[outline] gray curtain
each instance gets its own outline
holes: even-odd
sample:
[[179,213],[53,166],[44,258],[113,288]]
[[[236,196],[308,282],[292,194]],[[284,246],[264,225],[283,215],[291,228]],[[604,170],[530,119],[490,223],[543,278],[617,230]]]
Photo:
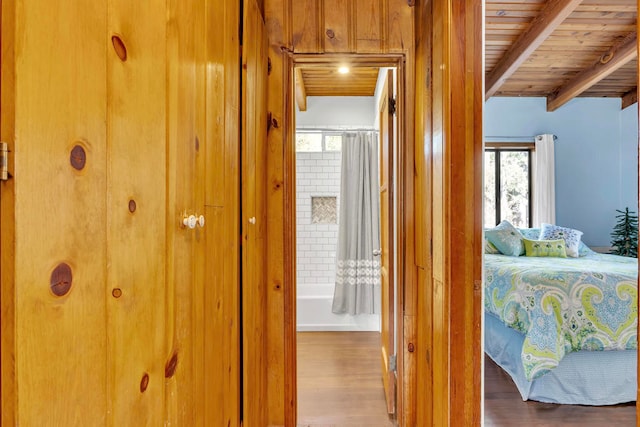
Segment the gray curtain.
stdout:
[[339,314],[371,314],[380,312],[380,255],[374,255],[374,250],[380,250],[379,190],[378,159],[378,147],[377,134],[373,132],[346,133],[343,137],[342,153],[340,207],[338,220],[339,226],[336,271],[336,280],[332,311]]

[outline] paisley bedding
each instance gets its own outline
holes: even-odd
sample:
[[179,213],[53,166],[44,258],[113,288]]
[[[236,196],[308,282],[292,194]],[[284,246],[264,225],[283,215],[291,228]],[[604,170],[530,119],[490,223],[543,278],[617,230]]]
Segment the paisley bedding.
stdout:
[[530,381],[543,375],[556,367],[565,355],[578,350],[624,350],[637,348],[637,281],[638,259],[591,252],[586,256],[578,258],[559,258],[519,257],[485,254],[485,310],[497,316],[508,326],[522,333],[525,337],[521,355],[525,376]]

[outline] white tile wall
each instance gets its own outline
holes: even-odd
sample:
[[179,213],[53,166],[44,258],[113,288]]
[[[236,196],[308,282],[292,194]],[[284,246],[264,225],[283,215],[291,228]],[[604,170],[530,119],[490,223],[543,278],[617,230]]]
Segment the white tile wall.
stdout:
[[337,197],[337,206],[339,210],[340,176],[341,152],[319,152],[315,153],[299,152],[296,156],[296,175],[297,197],[296,203],[297,215],[297,276],[298,286],[313,284],[335,283],[335,269],[338,228],[338,224],[312,224],[311,219],[311,196],[318,196],[324,197],[331,196]]

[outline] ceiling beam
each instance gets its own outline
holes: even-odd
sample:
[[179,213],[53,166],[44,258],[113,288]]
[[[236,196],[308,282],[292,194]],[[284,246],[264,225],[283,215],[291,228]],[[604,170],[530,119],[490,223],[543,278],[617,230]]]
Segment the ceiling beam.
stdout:
[[638,92],[637,87],[633,88],[633,89],[622,96],[622,103],[621,108],[624,109],[634,104],[638,101]]
[[304,80],[302,74],[301,68],[296,66],[295,71],[295,92],[296,100],[298,107],[299,111],[307,111],[307,99]]
[[492,70],[486,77],[485,82],[485,99],[488,99],[495,94],[504,83],[520,66],[546,39],[580,4],[583,0],[549,0],[539,14],[534,18],[529,27],[513,44]]
[[606,77],[633,59],[637,56],[637,34],[634,32],[625,38],[600,57],[600,59],[592,66],[582,71],[571,80],[561,87],[556,90],[555,94],[547,98],[547,111],[550,112],[554,111],[566,103]]

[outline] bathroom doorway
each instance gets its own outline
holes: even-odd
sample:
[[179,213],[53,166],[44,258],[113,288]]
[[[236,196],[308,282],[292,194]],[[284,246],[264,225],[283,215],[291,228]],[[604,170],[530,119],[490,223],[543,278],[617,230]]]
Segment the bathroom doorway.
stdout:
[[[395,285],[395,205],[393,177],[398,139],[397,134],[395,67],[361,66],[345,69],[345,63],[316,68],[297,67],[295,71],[296,103],[295,125],[296,239],[296,301],[298,423],[342,424],[347,421],[364,425],[392,423],[395,406]],[[354,249],[348,240],[356,240],[358,248]]]

